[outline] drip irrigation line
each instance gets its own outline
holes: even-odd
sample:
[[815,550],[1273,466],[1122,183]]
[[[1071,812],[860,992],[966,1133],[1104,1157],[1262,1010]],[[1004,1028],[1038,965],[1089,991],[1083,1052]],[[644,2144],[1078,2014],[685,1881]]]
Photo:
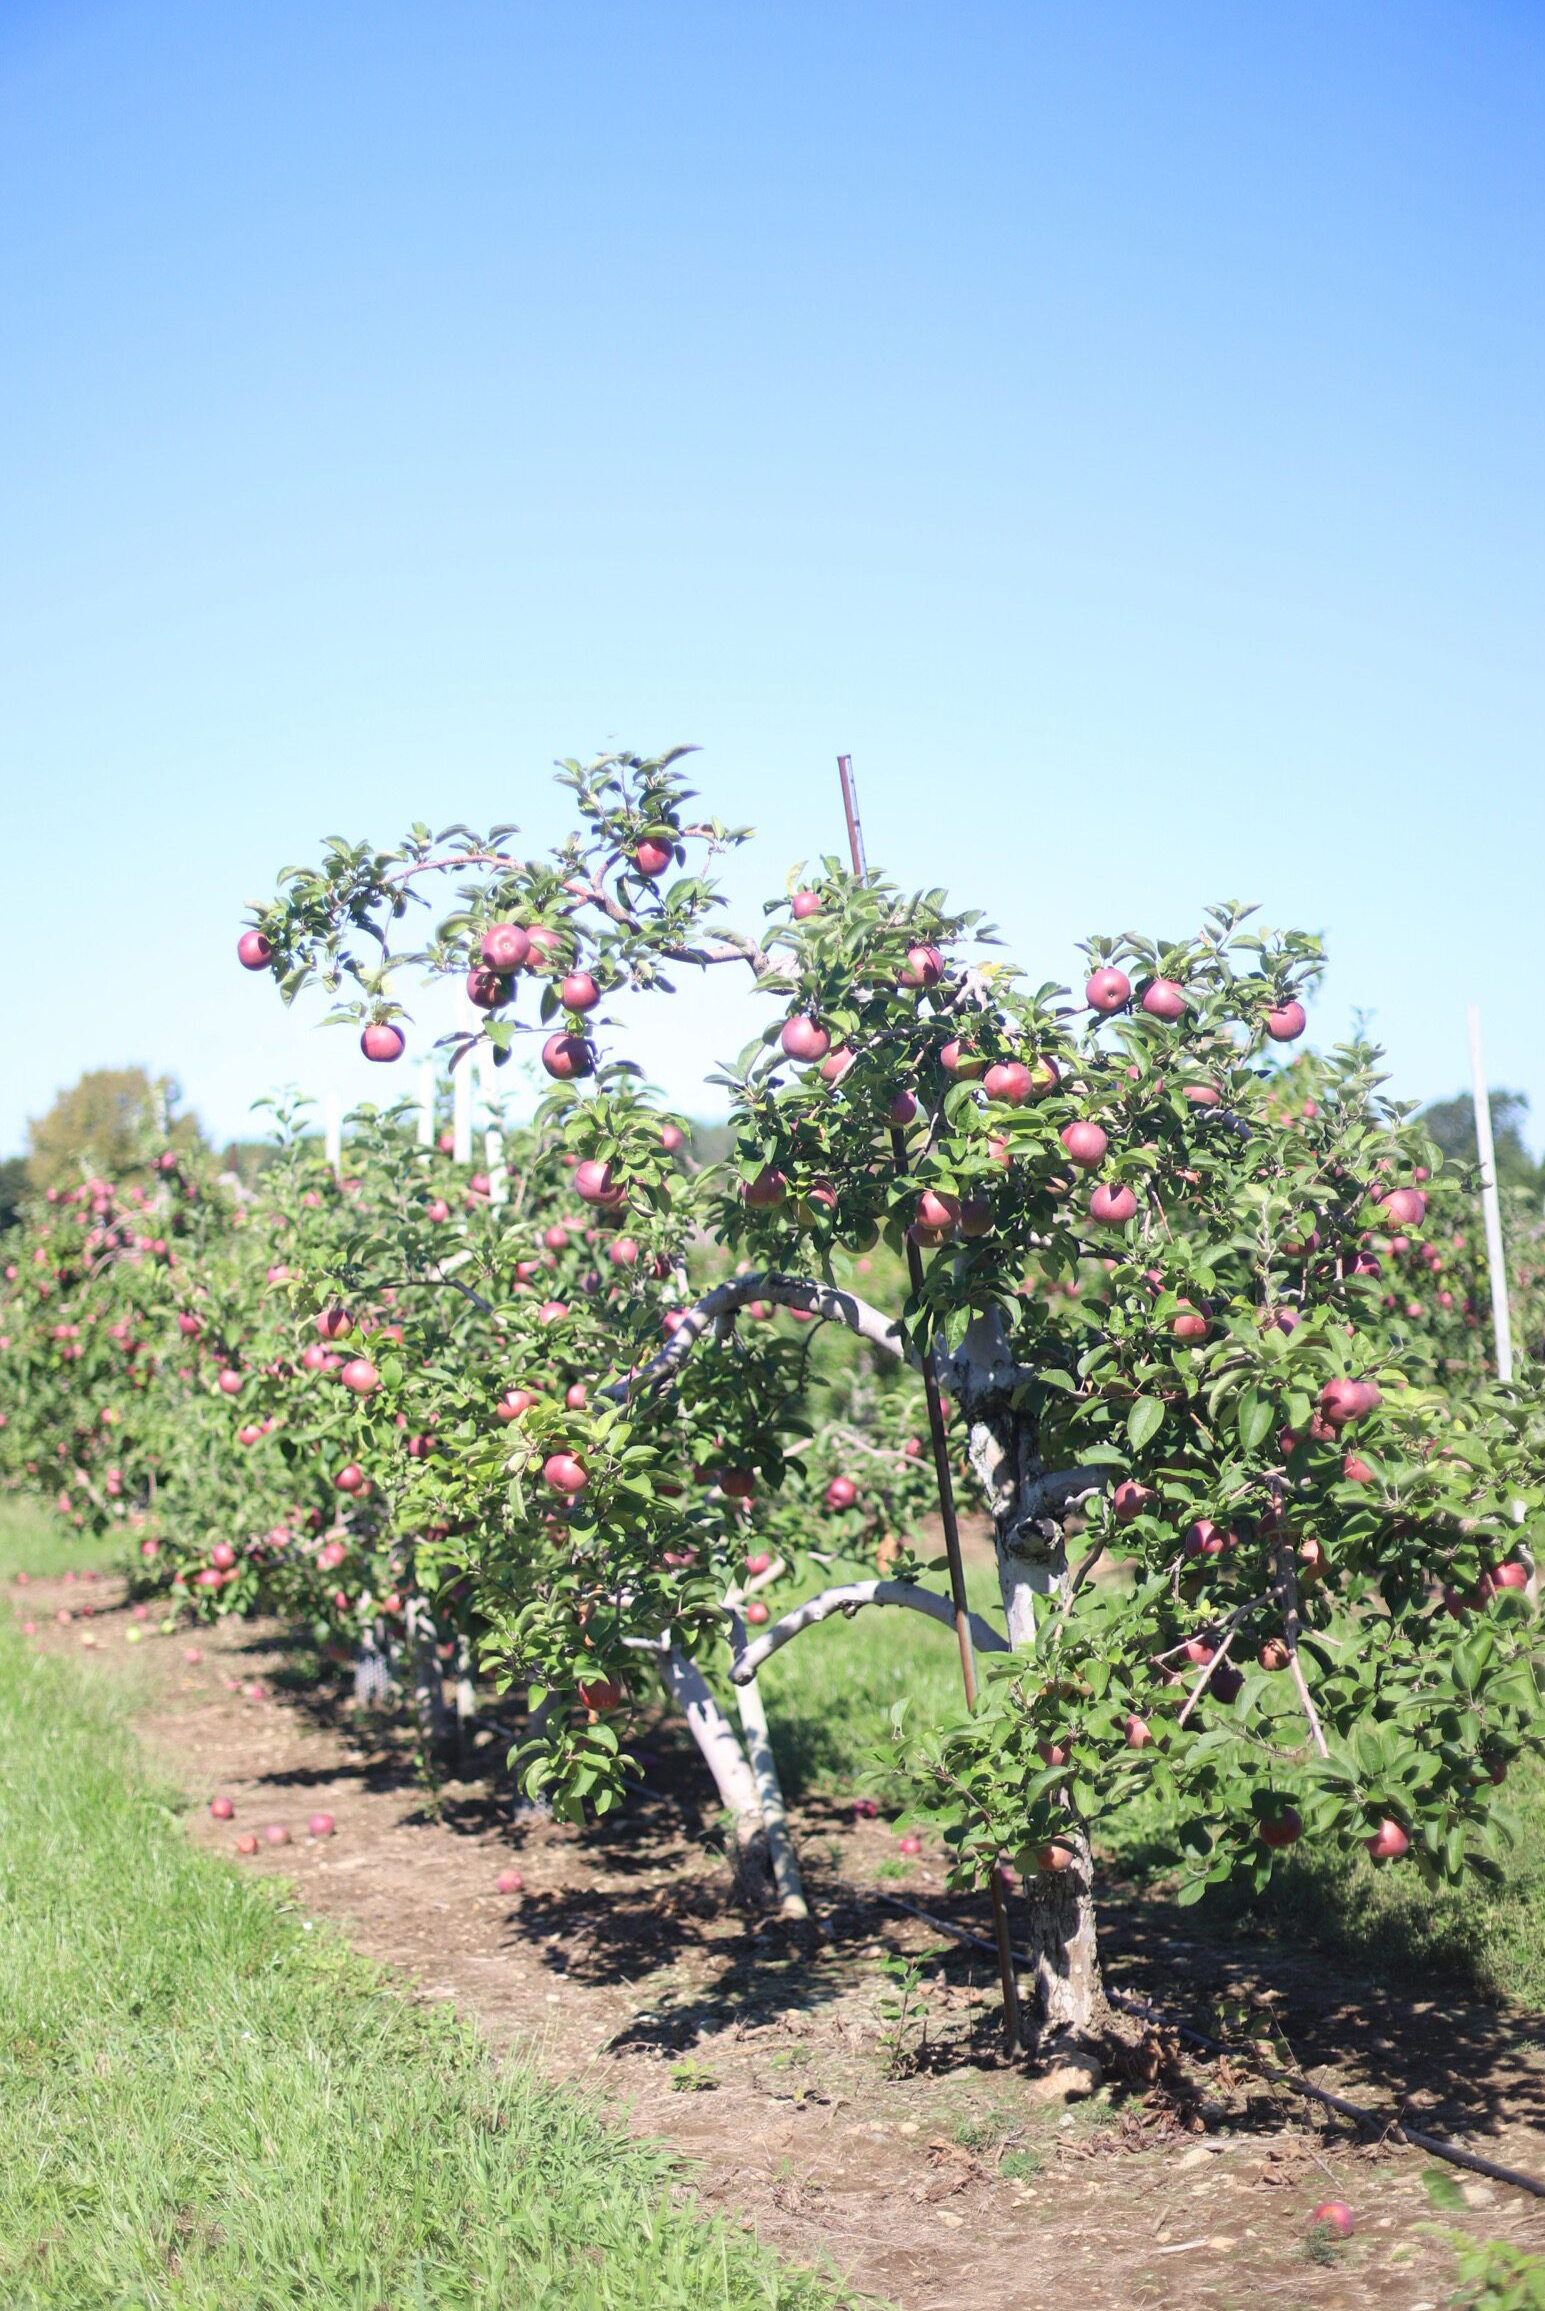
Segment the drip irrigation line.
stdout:
[[[1416,2130],[1394,2116],[1385,2116],[1313,2084],[1299,2075],[1271,2064],[1258,2064],[1258,2074],[1332,2110],[1452,2163],[1545,2200],[1545,2182],[1487,2159],[1451,2141]],[[1175,2031],[1180,2038],[1211,2053],[1237,2056],[1240,2050],[1177,2022],[1147,2001],[1119,1991],[1106,1992],[1113,2003]],[[854,1889],[861,1899],[874,1899],[902,1910],[962,1942],[996,1956],[996,1944],[896,1896],[878,1891],[865,1895]],[[1032,1963],[1024,1952],[1015,1951],[1014,1956],[1024,1965]]]

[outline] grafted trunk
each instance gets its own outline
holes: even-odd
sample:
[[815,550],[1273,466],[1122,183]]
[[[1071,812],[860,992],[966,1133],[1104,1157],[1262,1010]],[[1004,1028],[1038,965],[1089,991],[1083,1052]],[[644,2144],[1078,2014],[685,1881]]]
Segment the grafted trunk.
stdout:
[[761,1907],[771,1905],[776,1886],[767,1831],[757,1783],[738,1737],[725,1717],[696,1662],[673,1646],[660,1655],[660,1669],[712,1776],[722,1804],[733,1820],[737,1871],[746,1897]]
[[409,1596],[406,1612],[407,1641],[410,1651],[414,1708],[420,1739],[426,1750],[443,1761],[455,1748],[455,1725],[445,1703],[443,1669],[437,1653],[437,1635],[432,1611],[425,1597],[415,1594]]
[[[970,1455],[993,1518],[998,1578],[1010,1643],[1017,1651],[1035,1652],[1039,1619],[1058,1610],[1069,1578],[1062,1514],[1046,1514],[1046,1479],[1037,1456],[1033,1424],[1006,1402],[998,1384],[1008,1358],[1001,1322],[995,1316],[972,1324],[957,1362],[957,1377],[971,1418]],[[1061,1841],[1071,1847],[1076,1859],[1067,1871],[1039,1871],[1026,1883],[1027,1948],[1034,1970],[1037,2035],[1042,2044],[1058,2037],[1098,2038],[1108,2018],[1099,1962],[1090,1847],[1083,1827],[1073,1823]]]
[[803,1922],[810,1917],[796,1854],[789,1828],[765,1710],[755,1676],[735,1689],[748,1759],[756,1782],[781,1915]]

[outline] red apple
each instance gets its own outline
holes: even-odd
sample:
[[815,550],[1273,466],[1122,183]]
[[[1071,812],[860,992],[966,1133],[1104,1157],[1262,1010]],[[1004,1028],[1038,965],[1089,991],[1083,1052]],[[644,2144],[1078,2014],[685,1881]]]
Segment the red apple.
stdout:
[[1052,1841],[1038,1849],[1035,1857],[1038,1868],[1043,1872],[1054,1873],[1066,1872],[1074,1866],[1076,1856],[1073,1847],[1061,1841]]
[[285,1825],[271,1824],[266,1827],[263,1833],[264,1841],[268,1844],[276,1847],[286,1845],[290,1842],[290,1833]]
[[1344,1456],[1343,1465],[1343,1477],[1345,1481],[1361,1484],[1374,1482],[1374,1473],[1369,1465],[1357,1455],[1349,1453]]
[[672,862],[674,854],[672,845],[655,837],[645,837],[638,845],[633,854],[634,864],[641,876],[649,880],[657,879]]
[[837,1475],[827,1486],[824,1497],[828,1507],[837,1510],[852,1507],[857,1499],[857,1486],[851,1478],[845,1475]]
[[1138,1714],[1128,1714],[1123,1721],[1123,1733],[1126,1746],[1132,1749],[1139,1750],[1151,1744],[1153,1738],[1151,1730],[1146,1720]]
[[210,1803],[208,1811],[214,1819],[223,1821],[233,1818],[235,1811],[234,1802],[227,1796],[221,1795],[215,1797]]
[[974,1079],[984,1074],[986,1063],[963,1039],[953,1038],[942,1047],[939,1056],[941,1065],[945,1071],[963,1081]]
[[518,1418],[539,1400],[534,1392],[521,1388],[512,1388],[504,1392],[495,1405],[495,1415],[501,1422],[508,1423]]
[[1387,1817],[1381,1820],[1375,1832],[1365,1840],[1368,1852],[1375,1861],[1398,1859],[1409,1850],[1410,1838],[1404,1827],[1396,1820]]
[[1337,1430],[1362,1418],[1372,1409],[1372,1397],[1368,1384],[1351,1378],[1336,1378],[1326,1383],[1320,1391],[1319,1404],[1324,1421]]
[[822,1062],[820,1071],[823,1081],[835,1085],[843,1079],[854,1063],[855,1055],[850,1047],[844,1044],[830,1051]]
[[239,1855],[248,1856],[255,1855],[259,1848],[259,1840],[254,1833],[244,1833],[236,1839],[234,1849]]
[[583,1014],[594,1008],[601,998],[601,992],[595,978],[589,972],[577,971],[566,976],[560,985],[559,994],[561,1003],[569,1012]]
[[1262,1819],[1258,1824],[1257,1835],[1261,1842],[1271,1850],[1282,1850],[1296,1843],[1302,1835],[1303,1827],[1302,1819],[1295,1809],[1287,1806],[1274,1816]]
[[1032,1080],[1030,1068],[1019,1062],[999,1062],[988,1068],[984,1080],[984,1089],[990,1099],[1016,1106],[1026,1104],[1032,1096]]
[[594,1070],[594,1059],[588,1045],[581,1036],[568,1032],[551,1035],[543,1045],[541,1060],[545,1071],[557,1080],[566,1081],[588,1077]]
[[823,1059],[830,1048],[830,1035],[817,1022],[807,1016],[797,1015],[788,1020],[781,1031],[780,1042],[785,1055],[797,1062],[808,1063]]
[[1258,1653],[1259,1664],[1266,1671],[1276,1673],[1287,1669],[1291,1659],[1290,1650],[1284,1638],[1272,1637],[1263,1642]]
[[330,1342],[344,1338],[353,1328],[353,1316],[341,1306],[331,1305],[319,1313],[315,1321],[315,1329],[322,1340]]
[[222,1541],[216,1543],[210,1553],[211,1563],[218,1569],[224,1571],[233,1567],[237,1563],[236,1553],[229,1543]]
[[374,1393],[380,1385],[380,1375],[375,1365],[366,1357],[354,1357],[344,1363],[339,1374],[340,1381],[355,1394],[363,1397]]
[[906,987],[928,990],[938,985],[944,974],[944,959],[939,949],[931,944],[921,943],[909,947],[899,978],[899,983]]
[[239,937],[237,952],[239,960],[244,967],[252,971],[266,969],[271,962],[273,953],[272,944],[263,933],[255,929],[250,929]]
[[912,1833],[901,1837],[898,1842],[899,1850],[903,1855],[916,1856],[922,1852],[922,1839]]
[[918,1197],[915,1212],[915,1224],[921,1229],[931,1231],[946,1231],[954,1227],[960,1215],[960,1201],[955,1195],[926,1188]]
[[356,1462],[350,1462],[338,1471],[333,1480],[335,1488],[347,1494],[357,1494],[363,1491],[367,1482],[363,1468]]
[[612,1204],[622,1201],[626,1191],[619,1188],[610,1164],[593,1159],[586,1159],[579,1164],[574,1173],[575,1192],[585,1202],[598,1205]]
[[512,991],[508,982],[497,973],[483,968],[475,968],[467,974],[465,984],[467,997],[471,1004],[480,1009],[493,1010],[508,1000]]
[[334,1817],[326,1812],[317,1812],[308,1819],[308,1834],[316,1840],[334,1835],[335,1825]]
[[1270,1008],[1266,1016],[1267,1034],[1273,1041],[1282,1042],[1293,1041],[1305,1031],[1306,1015],[1303,1005],[1293,998],[1284,1004]]
[[1105,966],[1096,970],[1087,981],[1085,990],[1086,1000],[1092,1009],[1103,1014],[1111,1014],[1125,1007],[1131,997],[1131,984],[1126,975],[1115,967]]
[[360,1048],[367,1060],[379,1063],[390,1063],[400,1059],[405,1048],[405,1038],[401,1030],[394,1025],[382,1022],[372,1022],[365,1027],[360,1038]]
[[793,894],[791,904],[794,918],[801,921],[810,919],[821,911],[821,899],[814,890],[802,889]]
[[665,1152],[673,1154],[679,1152],[685,1144],[685,1135],[677,1125],[666,1123],[660,1129],[660,1143]]
[[544,1325],[550,1325],[558,1322],[569,1316],[568,1304],[556,1299],[543,1302],[537,1311],[538,1321]]
[[1343,2238],[1352,2237],[1355,2227],[1352,2212],[1343,2201],[1325,2201],[1313,2210],[1312,2222],[1316,2225],[1333,2231]]
[[1144,1512],[1155,1496],[1152,1491],[1133,1479],[1119,1481],[1112,1494],[1112,1511],[1117,1522],[1125,1524],[1133,1521]]
[[1067,1124],[1059,1134],[1061,1143],[1072,1160],[1082,1168],[1093,1168],[1103,1160],[1109,1145],[1108,1136],[1101,1126],[1091,1121],[1079,1119]]
[[887,1118],[892,1127],[903,1130],[914,1121],[918,1112],[918,1103],[915,1095],[908,1089],[897,1093],[890,1102],[887,1111]]
[[534,974],[545,975],[557,966],[565,951],[566,941],[563,933],[546,926],[533,926],[528,931],[529,953],[526,967]]
[[766,1604],[759,1599],[754,1599],[745,1607],[745,1618],[748,1623],[757,1626],[765,1624],[769,1617],[769,1610]]
[[1237,1535],[1217,1526],[1213,1520],[1204,1517],[1196,1520],[1187,1529],[1183,1543],[1184,1554],[1192,1558],[1217,1557],[1228,1553],[1236,1546]]
[[748,1576],[756,1577],[769,1570],[773,1561],[771,1555],[763,1550],[747,1555],[745,1565]]
[[244,1376],[240,1371],[233,1368],[225,1368],[218,1376],[217,1385],[220,1391],[231,1397],[239,1394],[244,1384]]
[[1170,1323],[1171,1334],[1177,1340],[1187,1344],[1201,1342],[1207,1338],[1210,1329],[1207,1318],[1188,1304],[1183,1304]]
[[1141,998],[1141,1009],[1149,1015],[1171,1024],[1183,1016],[1187,1008],[1187,998],[1180,984],[1170,979],[1158,978],[1149,983]]
[[583,1464],[575,1455],[565,1452],[551,1454],[544,1463],[542,1472],[545,1482],[554,1490],[568,1497],[576,1496],[588,1487],[589,1475]]
[[1090,1216],[1097,1222],[1108,1224],[1125,1224],[1135,1216],[1137,1209],[1136,1197],[1127,1186],[1102,1183],[1092,1193],[1089,1205]]
[[496,1891],[503,1895],[515,1894],[524,1891],[524,1880],[520,1873],[512,1869],[499,1872],[496,1882]]
[[480,946],[481,961],[488,970],[506,978],[523,967],[531,952],[531,939],[525,928],[513,923],[499,923],[491,926],[483,934]]
[[763,1210],[775,1209],[785,1201],[788,1190],[787,1176],[780,1170],[768,1166],[756,1178],[744,1185],[742,1190],[743,1200],[749,1208]]

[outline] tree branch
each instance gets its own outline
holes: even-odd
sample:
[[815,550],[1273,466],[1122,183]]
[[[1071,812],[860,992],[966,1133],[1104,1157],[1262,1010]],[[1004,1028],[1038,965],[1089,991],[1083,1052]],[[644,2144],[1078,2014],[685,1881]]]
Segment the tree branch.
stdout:
[[[954,1605],[947,1596],[906,1582],[881,1578],[850,1583],[830,1588],[791,1610],[731,1662],[731,1678],[737,1685],[747,1683],[771,1655],[801,1632],[840,1612],[849,1617],[868,1604],[899,1606],[920,1612],[953,1631],[955,1627]],[[1006,1638],[974,1612],[969,1617],[973,1642],[983,1652],[1007,1652],[1012,1650]]]
[[736,1313],[753,1300],[763,1299],[843,1324],[881,1352],[921,1370],[921,1358],[904,1343],[898,1322],[850,1292],[814,1281],[769,1272],[730,1278],[713,1289],[687,1313],[663,1349],[630,1378],[613,1383],[600,1393],[615,1401],[624,1401],[637,1391],[656,1387],[671,1377],[720,1317]]

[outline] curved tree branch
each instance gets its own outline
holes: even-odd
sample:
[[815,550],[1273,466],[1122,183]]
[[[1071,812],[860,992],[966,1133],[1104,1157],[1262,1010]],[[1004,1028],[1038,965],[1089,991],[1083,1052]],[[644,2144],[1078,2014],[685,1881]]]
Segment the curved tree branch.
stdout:
[[[730,1676],[737,1685],[748,1682],[770,1656],[806,1628],[814,1627],[838,1611],[849,1617],[866,1605],[894,1605],[920,1612],[953,1631],[955,1627],[954,1605],[948,1597],[904,1581],[879,1578],[845,1584],[828,1589],[791,1610],[732,1660]],[[1006,1638],[974,1612],[969,1617],[973,1643],[984,1652],[1007,1652],[1012,1650]]]
[[921,1358],[904,1342],[898,1322],[848,1291],[815,1281],[767,1272],[726,1279],[689,1310],[665,1346],[633,1377],[610,1384],[602,1394],[620,1403],[637,1391],[660,1386],[684,1363],[704,1334],[714,1328],[720,1318],[733,1315],[753,1300],[762,1299],[843,1324],[878,1350],[921,1371]]

